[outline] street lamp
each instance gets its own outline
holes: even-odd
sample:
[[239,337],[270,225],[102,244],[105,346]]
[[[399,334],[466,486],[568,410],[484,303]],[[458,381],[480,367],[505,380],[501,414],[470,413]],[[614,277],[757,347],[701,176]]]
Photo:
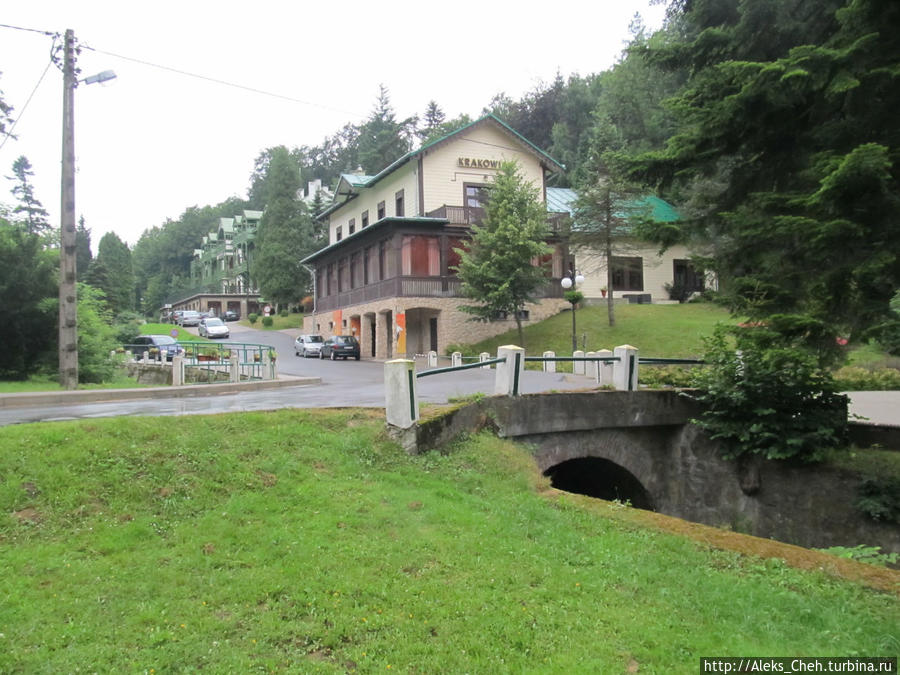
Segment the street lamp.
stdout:
[[582,293],[577,290],[577,285],[581,284],[585,281],[585,277],[578,271],[569,270],[566,276],[561,279],[561,285],[565,291],[564,296],[572,305],[572,347],[573,355],[577,348],[576,325],[576,309],[577,305],[584,297]]
[[[74,179],[75,170],[74,147],[74,90],[79,82],[76,77],[76,42],[73,29],[65,32],[63,70],[63,106],[61,192],[60,280],[59,287],[59,374],[61,387],[68,390],[76,388],[78,381],[76,262],[75,196]],[[117,77],[113,71],[109,70],[80,80],[86,84],[106,81]]]

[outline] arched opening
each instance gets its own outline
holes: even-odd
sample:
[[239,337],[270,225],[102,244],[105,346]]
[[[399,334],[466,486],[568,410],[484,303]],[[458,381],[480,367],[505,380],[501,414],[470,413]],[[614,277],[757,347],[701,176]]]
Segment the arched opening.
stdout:
[[587,457],[569,460],[549,468],[543,474],[551,479],[551,485],[560,490],[612,501],[629,502],[633,507],[651,511],[655,510],[649,493],[635,476],[622,467],[609,460],[593,457]]

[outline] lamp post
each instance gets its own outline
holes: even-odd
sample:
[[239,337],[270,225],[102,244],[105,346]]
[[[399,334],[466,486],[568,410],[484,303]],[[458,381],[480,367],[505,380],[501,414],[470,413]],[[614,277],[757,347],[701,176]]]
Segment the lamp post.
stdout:
[[[74,179],[75,170],[74,147],[74,91],[79,81],[76,76],[76,43],[73,29],[67,29],[64,40],[63,79],[63,107],[61,181],[61,213],[58,351],[59,357],[59,375],[61,387],[68,390],[75,389],[78,381],[76,258],[75,196]],[[117,77],[113,71],[109,70],[80,80],[87,84],[106,81]]]
[[569,270],[566,276],[561,279],[561,285],[565,291],[564,295],[568,301],[572,304],[572,347],[573,355],[577,348],[576,325],[576,311],[577,303],[583,299],[583,294],[576,290],[577,285],[584,282],[585,278],[580,272]]

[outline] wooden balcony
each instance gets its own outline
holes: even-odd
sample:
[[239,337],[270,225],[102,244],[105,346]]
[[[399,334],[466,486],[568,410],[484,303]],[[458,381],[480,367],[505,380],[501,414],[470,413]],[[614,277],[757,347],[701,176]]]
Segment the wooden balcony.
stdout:
[[[485,210],[481,207],[455,206],[444,205],[428,213],[427,217],[446,219],[450,225],[461,225],[468,226],[480,224],[484,217]],[[552,233],[556,234],[564,229],[568,215],[563,213],[547,213],[547,219],[548,225]]]
[[[433,277],[413,277],[405,276],[382,281],[317,299],[316,304],[316,312],[326,312],[394,297],[411,297],[434,298],[461,297],[461,281],[456,277],[451,276]],[[560,279],[548,279],[547,284],[536,292],[536,298],[563,298],[563,290],[560,284]]]

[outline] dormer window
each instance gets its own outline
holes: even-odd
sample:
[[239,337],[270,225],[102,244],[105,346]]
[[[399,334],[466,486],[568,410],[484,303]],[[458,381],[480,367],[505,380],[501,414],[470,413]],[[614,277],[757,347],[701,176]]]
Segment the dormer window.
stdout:
[[377,204],[377,219],[380,220],[384,218],[386,214],[385,213],[385,203],[386,202],[382,201]]
[[361,228],[366,228],[369,224],[369,213],[367,209],[366,211],[362,212],[361,219]]
[[398,217],[404,217],[404,191],[402,189],[395,194],[395,215]]
[[355,219],[351,218],[349,221],[348,228],[348,236],[351,235],[355,232],[356,228],[355,223]]
[[336,241],[341,241],[342,239],[342,228],[343,227],[339,226],[336,229]]

